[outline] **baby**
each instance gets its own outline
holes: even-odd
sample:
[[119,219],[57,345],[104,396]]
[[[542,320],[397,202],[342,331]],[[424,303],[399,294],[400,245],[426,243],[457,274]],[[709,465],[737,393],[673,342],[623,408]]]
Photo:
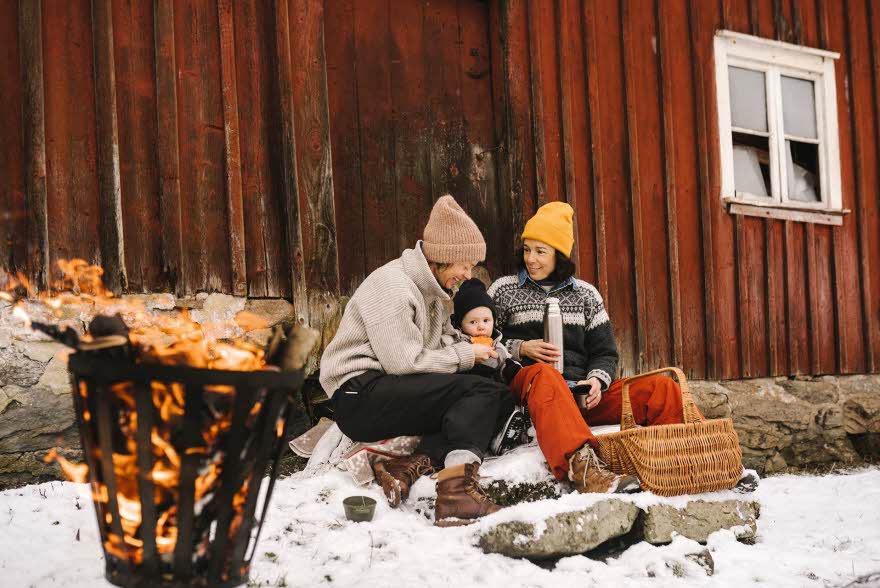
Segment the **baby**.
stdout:
[[[490,357],[477,364],[467,373],[491,378],[509,384],[521,368],[521,364],[512,359],[506,348],[501,342],[501,333],[494,329],[495,315],[495,307],[482,282],[475,278],[462,283],[454,299],[454,313],[451,318],[453,326],[460,331],[461,340],[494,348],[498,357]],[[490,445],[491,452],[497,456],[514,448],[524,440],[525,432],[529,426],[527,417],[521,408],[517,407],[504,421],[499,421],[500,429],[494,437]]]
[[[494,329],[495,315],[495,308],[492,300],[486,291],[485,285],[478,279],[472,278],[461,285],[454,299],[454,312],[452,316],[452,326],[461,332],[461,340],[494,348],[498,357],[490,357],[476,365],[469,373],[491,377],[508,383],[521,365],[511,359],[510,354],[501,342],[501,334]],[[502,374],[502,369],[506,372],[513,371],[513,374]]]

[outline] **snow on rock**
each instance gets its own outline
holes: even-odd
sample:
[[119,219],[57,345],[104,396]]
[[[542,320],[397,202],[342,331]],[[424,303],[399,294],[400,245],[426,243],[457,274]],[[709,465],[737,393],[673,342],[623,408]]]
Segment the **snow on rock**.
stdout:
[[737,500],[715,501],[693,500],[683,508],[675,508],[669,505],[659,504],[648,507],[642,520],[642,532],[645,540],[653,544],[670,543],[676,534],[704,544],[711,534],[722,529],[729,529],[740,539],[752,539],[757,533],[757,521],[760,511],[758,503],[753,501]]
[[581,510],[554,515],[537,524],[518,521],[505,522],[497,525],[482,535],[479,544],[485,553],[498,553],[511,557],[525,557],[537,559],[554,558],[587,552],[608,540],[629,533],[640,510],[635,505],[616,499],[607,499]]

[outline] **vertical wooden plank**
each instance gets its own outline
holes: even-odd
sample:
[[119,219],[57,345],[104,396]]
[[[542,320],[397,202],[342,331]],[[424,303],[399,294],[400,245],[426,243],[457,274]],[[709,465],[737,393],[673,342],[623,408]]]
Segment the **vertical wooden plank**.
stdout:
[[463,79],[467,77],[462,70],[463,63],[461,53],[462,33],[459,2],[425,3],[424,30],[424,57],[429,79],[433,80],[427,89],[430,125],[430,150],[431,188],[433,200],[446,193],[453,195],[465,211],[478,217],[480,209],[479,194],[470,178],[471,173],[472,155],[468,140],[462,93]]
[[243,210],[245,263],[248,293],[252,297],[291,297],[286,249],[281,245],[284,239],[282,201],[281,140],[277,79],[274,74],[273,57],[276,53],[272,22],[274,11],[272,0],[249,0],[233,3],[236,73]]
[[50,260],[77,257],[93,263],[101,263],[100,223],[101,207],[99,200],[96,136],[96,101],[90,1],[86,0],[75,1],[54,4],[43,12],[43,31],[46,173],[47,200]]
[[[833,302],[829,305],[827,299],[822,299],[825,304],[820,304],[819,313],[827,313],[830,308],[834,319],[834,331],[832,335],[821,339],[822,351],[827,356],[826,346],[833,346],[835,354],[833,368],[827,368],[827,362],[823,362],[822,372],[839,372],[847,355],[847,342],[843,333],[845,326],[842,318],[843,294],[837,273],[834,268],[840,264],[840,248],[839,244],[841,231],[836,227],[830,227],[828,231],[828,239],[822,241],[826,244],[828,255],[823,259],[827,259],[830,267],[827,274],[823,271],[820,275],[828,277],[828,282],[831,286]],[[831,34],[831,18],[827,4],[824,0],[816,0],[816,5],[820,43],[820,48],[838,50],[832,43]],[[841,121],[840,102],[846,99],[840,92],[840,86],[838,81],[838,123],[840,132]],[[843,165],[842,166],[841,187],[845,201],[846,188],[843,182]],[[837,64],[835,69],[838,80],[842,77]],[[843,164],[843,153],[841,148],[841,164]],[[841,147],[845,146],[845,141],[841,141]]]
[[294,110],[295,100],[289,23],[288,0],[276,0],[275,7],[276,64],[279,89],[279,100],[282,134],[281,138],[282,158],[284,224],[294,310],[297,320],[302,324],[309,324],[309,309],[305,273],[301,226],[300,201],[298,190],[296,142],[294,124]]
[[0,4],[0,38],[6,39],[8,44],[7,51],[0,52],[0,92],[4,96],[5,108],[0,109],[0,126],[9,139],[0,142],[0,177],[5,178],[0,187],[0,256],[0,275],[6,272],[13,274],[17,271],[27,271],[27,246],[28,238],[24,158],[22,125],[24,80],[22,66],[23,62],[19,32],[19,0],[3,0]]
[[[499,66],[492,71],[495,82],[496,133],[504,147],[500,149],[499,176],[500,212],[509,211],[513,229],[505,246],[508,251],[513,251],[526,220],[536,208],[536,184],[533,152],[532,113],[530,94],[530,69],[527,15],[525,4],[520,2],[490,3],[493,23],[497,23],[498,34],[492,37],[493,56],[500,54],[500,58],[491,60]],[[507,271],[513,271],[515,267],[514,260],[510,260]]]
[[701,248],[701,197],[699,187],[699,172],[694,163],[697,159],[697,132],[695,121],[694,83],[691,66],[690,37],[679,33],[688,28],[687,0],[660,0],[656,6],[659,30],[658,39],[658,55],[662,87],[663,143],[666,163],[664,188],[667,194],[667,212],[669,223],[667,247],[669,251],[673,325],[673,348],[679,365],[683,366],[690,377],[705,378],[707,373],[707,351],[705,299],[704,288],[706,279]]
[[360,134],[354,24],[354,0],[342,0],[325,4],[325,44],[328,75],[329,108],[333,115],[331,123],[331,140],[333,159],[334,202],[336,214],[338,251],[345,253],[339,256],[341,289],[344,294],[351,294],[366,276],[366,251],[364,213],[364,200],[362,190],[362,160],[360,148]]
[[223,104],[226,205],[232,292],[235,296],[245,296],[247,292],[247,279],[245,249],[245,237],[239,135],[238,100],[236,79],[233,10],[231,0],[217,0],[220,42],[221,90]]
[[178,131],[177,74],[175,39],[175,2],[171,0],[156,0],[154,5],[156,88],[158,131],[159,203],[162,229],[161,233],[162,267],[165,280],[177,294],[183,294],[185,269],[183,254],[183,224],[181,218],[181,196]]
[[[590,146],[594,145],[598,138],[602,136],[602,123],[603,119],[600,101],[599,70],[599,49],[595,30],[596,22],[593,2],[582,2],[582,22],[584,33],[584,47],[586,67]],[[608,293],[607,246],[607,233],[605,216],[605,191],[602,155],[602,150],[591,148],[590,167],[592,182],[594,229],[593,233],[597,285],[601,293]]]
[[817,247],[816,226],[812,223],[808,223],[805,229],[805,255],[807,263],[807,270],[808,302],[809,306],[808,321],[810,353],[810,373],[815,374],[821,373],[821,340],[820,336],[821,330],[821,321],[819,297],[820,296],[819,265],[816,252]]
[[705,272],[706,322],[709,355],[708,362],[710,377],[716,379],[742,377],[738,356],[734,243],[733,223],[724,209],[720,197],[720,173],[713,45],[714,31],[721,25],[718,5],[697,0],[689,0],[689,23],[696,108],[694,113],[699,143],[697,163],[700,181],[703,254]]
[[[868,2],[868,36],[870,40],[870,47],[872,68],[874,119],[874,144],[880,150],[880,6],[875,2]],[[871,276],[870,287],[873,293],[875,307],[870,310],[875,335],[880,327],[880,309],[875,308],[880,305],[880,272],[875,271]],[[880,233],[880,212],[877,212],[869,226],[868,234],[872,236],[872,263],[876,268],[880,263],[880,253],[877,249],[880,245],[874,245]],[[874,344],[873,371],[880,371],[880,345]],[[880,207],[880,176],[872,188],[874,196],[873,202],[875,206]],[[876,173],[876,168],[872,166],[872,170]]]
[[[735,233],[733,257],[736,268],[735,283],[736,292],[734,300],[736,301],[738,350],[742,376],[747,377],[758,375],[754,370],[752,354],[757,351],[753,346],[753,318],[757,301],[752,299],[753,288],[749,287],[750,283],[749,277],[757,278],[756,268],[750,266],[750,261],[747,256],[751,246],[759,246],[754,242],[756,235],[754,230],[762,221],[737,216],[732,219]],[[759,0],[721,0],[722,8],[723,26],[729,30],[756,35],[760,34],[757,18]]]
[[[388,2],[354,3],[355,50],[357,57],[356,76],[359,99],[358,110],[361,130],[360,142],[366,261],[366,271],[369,272],[399,255],[397,238],[385,238],[385,235],[396,235],[398,228],[398,212],[395,205],[393,133],[391,105],[391,80],[389,64],[390,46],[389,30],[390,6]],[[438,76],[435,81],[439,89],[449,82],[448,76]],[[432,150],[432,156],[440,157],[440,149]],[[434,194],[437,198],[446,192]],[[442,46],[437,38],[433,42]]]
[[[760,265],[763,271],[763,292],[756,293],[760,297],[763,316],[754,326],[762,336],[755,339],[762,342],[765,355],[760,357],[761,363],[767,366],[760,371],[761,375],[777,375],[787,370],[784,359],[788,354],[787,328],[785,309],[783,305],[786,273],[783,245],[785,235],[784,226],[787,221],[766,219],[753,223],[763,227],[763,247],[764,257]],[[781,0],[759,3],[757,30],[760,36],[785,41],[791,41],[790,10],[787,0],[785,9]],[[746,219],[746,223],[751,223],[753,219]],[[761,324],[766,325],[763,329],[759,328]]]
[[620,367],[622,375],[631,375],[638,370],[639,343],[639,333],[633,252],[633,214],[630,193],[632,189],[627,162],[627,139],[625,110],[620,106],[626,104],[625,78],[623,74],[625,59],[621,32],[623,27],[620,2],[606,2],[602,0],[591,0],[585,9],[589,32],[596,47],[595,55],[597,60],[596,75],[590,82],[599,88],[599,95],[593,111],[602,117],[601,125],[592,137],[593,150],[602,150],[603,154],[594,172],[601,174],[603,183],[601,200],[604,208],[606,259],[608,275],[607,288],[602,292],[609,310],[620,354]]
[[463,171],[469,196],[468,212],[481,229],[487,244],[486,266],[492,276],[502,275],[502,269],[510,256],[510,249],[502,247],[502,235],[511,231],[509,217],[502,217],[499,212],[499,198],[495,159],[499,144],[495,134],[492,108],[492,82],[490,74],[491,53],[489,34],[489,9],[486,4],[467,0],[457,0],[459,32],[458,50],[461,110],[463,119],[464,137]]
[[850,120],[851,127],[854,180],[855,219],[857,227],[858,277],[861,296],[861,337],[864,343],[864,366],[867,371],[876,372],[878,368],[875,358],[878,346],[878,317],[880,310],[875,304],[877,293],[872,286],[873,268],[880,262],[880,237],[877,230],[878,206],[877,188],[880,177],[877,172],[878,153],[874,130],[878,115],[874,108],[871,63],[871,52],[868,23],[870,16],[863,0],[847,0],[845,7],[846,62],[839,65],[847,68],[849,102],[852,106]]
[[[544,112],[544,70],[546,66],[542,61],[540,41],[542,36],[552,37],[552,33],[548,31],[542,31],[542,16],[551,5],[546,4],[542,7],[537,4],[536,0],[529,0],[527,6],[526,19],[528,27],[528,57],[530,64],[530,86],[532,101],[535,171],[537,207],[547,202],[548,182],[547,153],[547,142],[549,138],[546,127],[546,116]],[[554,199],[558,199],[557,192],[553,191]],[[551,173],[550,182],[554,179]]]
[[127,287],[127,274],[125,263],[118,133],[112,7],[110,0],[91,0],[95,68],[97,144],[100,210],[100,239],[102,266],[104,270],[103,278],[105,286],[118,293]]
[[576,242],[573,257],[576,261],[579,276],[590,283],[597,284],[595,244],[593,237],[595,233],[593,214],[594,210],[591,179],[592,169],[586,146],[591,144],[587,120],[587,88],[585,82],[584,44],[585,40],[579,0],[565,0],[558,5],[556,27],[559,32],[557,49],[560,89],[562,136],[562,152],[565,190],[565,200],[575,208],[575,228]]
[[[298,167],[298,193],[300,197],[300,210],[306,212],[301,217],[303,245],[306,262],[306,281],[308,292],[310,325],[329,335],[322,327],[338,315],[339,278],[330,141],[326,62],[324,52],[324,3],[320,0],[292,0],[289,7],[290,29],[298,32],[291,37],[291,48],[294,84],[294,127],[296,135],[296,156]],[[321,349],[330,343],[330,339],[323,339]]]
[[863,311],[859,274],[860,264],[858,258],[859,236],[859,217],[862,213],[857,196],[857,180],[854,162],[851,97],[848,87],[852,82],[847,80],[849,54],[848,50],[846,6],[842,3],[825,1],[824,6],[825,16],[828,20],[828,42],[831,49],[841,53],[841,58],[836,67],[841,170],[842,208],[854,210],[853,214],[844,219],[843,225],[833,227],[832,234],[836,304],[839,373],[855,373],[864,369]]
[[[790,307],[792,298],[803,302],[806,306],[802,336],[798,344],[806,356],[801,362],[801,369],[814,374],[822,373],[821,348],[821,333],[831,333],[833,329],[833,313],[821,313],[820,297],[830,298],[830,282],[820,280],[818,256],[825,260],[831,257],[831,251],[817,253],[819,239],[816,233],[830,233],[830,227],[806,223],[803,228],[804,238],[802,254],[804,267],[800,269],[807,278],[802,281],[790,278],[788,284]],[[800,16],[803,42],[808,46],[820,46],[819,20],[815,0],[797,0],[797,11]],[[801,318],[790,311],[790,325],[797,326]],[[829,370],[833,371],[833,353]],[[799,251],[791,247],[796,255],[802,255]],[[806,286],[806,297],[800,294]],[[789,269],[795,266],[790,260]],[[820,292],[820,288],[827,294]]]
[[153,3],[140,0],[113,1],[113,25],[117,123],[124,248],[123,246],[128,291],[141,292],[168,290],[169,285],[163,282],[161,241],[164,230],[160,224],[158,151],[157,92],[155,76],[155,57]]
[[815,305],[817,313],[813,315],[817,326],[817,355],[819,367],[816,373],[829,374],[838,373],[840,347],[835,339],[837,335],[840,322],[837,304],[838,297],[835,288],[835,275],[834,234],[832,230],[820,230],[816,227],[815,234],[816,280],[821,286],[816,290],[817,294]]
[[[791,221],[774,222],[767,237],[768,249],[767,265],[768,269],[768,292],[776,296],[775,300],[768,300],[769,304],[768,316],[776,325],[773,330],[767,329],[771,347],[769,361],[773,374],[787,374],[796,373],[799,356],[798,342],[792,340],[792,335],[796,330],[796,326],[790,323],[797,317],[792,312],[790,289],[798,286],[793,277],[797,269],[790,263],[787,252],[798,249],[799,242],[791,242],[799,237],[802,224]],[[794,0],[779,0],[775,11],[776,38],[791,43],[802,43],[802,38],[799,17],[794,8]],[[779,254],[774,257],[769,250],[773,246]],[[798,260],[792,260],[796,265]]]
[[19,0],[19,35],[22,82],[22,127],[24,143],[25,189],[25,205],[27,213],[27,245],[26,272],[32,285],[41,289],[47,287],[49,267],[49,239],[48,226],[44,104],[41,1]]
[[[684,353],[683,348],[683,323],[681,309],[682,290],[693,289],[692,283],[682,283],[679,262],[679,219],[677,167],[677,131],[674,119],[673,108],[681,108],[680,102],[674,101],[675,87],[672,71],[674,65],[671,56],[675,49],[671,47],[676,41],[669,33],[669,22],[673,17],[673,3],[666,0],[655,0],[655,17],[657,32],[657,64],[659,79],[659,98],[661,106],[662,128],[662,148],[664,164],[663,174],[667,224],[667,250],[668,260],[672,347],[671,364],[683,366]],[[692,375],[695,365],[686,366]],[[689,357],[689,362],[694,361]]]
[[807,302],[810,295],[806,268],[808,260],[805,250],[804,223],[785,222],[784,227],[784,242],[785,287],[784,289],[785,299],[786,336],[789,352],[787,367],[787,374],[801,374],[810,372],[808,337],[810,332],[807,322],[808,311]]
[[623,21],[622,38],[625,53],[626,101],[630,180],[630,195],[633,211],[633,247],[636,276],[640,371],[671,364],[672,337],[668,249],[668,216],[663,194],[664,172],[661,162],[663,139],[660,105],[657,99],[660,91],[655,45],[657,36],[655,10],[640,10],[638,4],[629,0],[622,0]]
[[409,2],[395,6],[389,15],[391,96],[394,152],[392,159],[395,163],[396,206],[402,211],[407,211],[398,218],[397,246],[400,250],[411,247],[420,239],[432,205],[431,190],[431,153],[427,86],[431,83],[427,75],[428,67],[425,58],[425,7],[423,2]]
[[225,149],[219,20],[216,0],[192,0],[178,6],[175,16],[178,97],[181,199],[184,250],[187,260],[184,289],[190,295],[198,290],[231,292],[232,272],[230,256],[224,159]]
[[748,240],[746,233],[746,220],[740,215],[736,215],[734,219],[735,233],[735,252],[734,257],[736,265],[736,306],[737,310],[739,355],[742,377],[752,377],[756,375],[752,361],[753,342],[751,317],[755,314],[755,302],[751,299],[752,290],[749,286],[749,279],[755,275],[749,272],[749,262],[746,257],[749,251]]

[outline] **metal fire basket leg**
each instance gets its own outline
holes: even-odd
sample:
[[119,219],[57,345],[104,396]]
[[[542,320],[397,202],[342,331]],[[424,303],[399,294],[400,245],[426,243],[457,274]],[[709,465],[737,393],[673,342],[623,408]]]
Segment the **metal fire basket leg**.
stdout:
[[[303,377],[302,372],[239,372],[175,366],[143,365],[75,353],[68,362],[74,388],[74,401],[106,562],[106,578],[113,584],[134,588],[149,587],[173,588],[187,586],[233,587],[245,583],[272,492],[286,433]],[[267,482],[264,475],[269,464],[272,470]],[[263,507],[256,512],[262,489]]]

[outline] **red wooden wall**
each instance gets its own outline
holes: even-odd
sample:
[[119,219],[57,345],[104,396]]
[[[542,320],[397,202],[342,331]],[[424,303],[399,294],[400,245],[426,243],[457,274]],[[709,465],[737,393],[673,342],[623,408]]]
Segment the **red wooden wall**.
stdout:
[[[733,378],[776,374],[880,372],[880,55],[880,7],[872,0],[434,0],[430,2],[347,0],[0,0],[0,268],[23,271],[41,285],[54,259],[77,256],[102,264],[112,287],[127,291],[220,292],[292,299],[301,319],[320,326],[336,315],[337,301],[371,271],[417,238],[434,198],[450,190],[477,219],[489,241],[488,267],[493,276],[510,270],[515,234],[539,204],[565,198],[577,211],[577,260],[581,276],[599,286],[611,312],[626,373],[675,362],[696,377]],[[838,227],[728,215],[721,205],[712,38],[722,28],[838,51],[838,103],[844,207],[853,210]]]
[[[499,31],[506,40],[507,89],[524,160],[512,173],[522,178],[519,209],[529,210],[545,200],[564,199],[576,207],[579,269],[606,296],[627,373],[674,362],[698,377],[732,378],[805,373],[876,372],[880,367],[880,187],[877,167],[880,130],[880,5],[870,0],[626,0],[538,1],[503,3]],[[713,33],[720,28],[837,51],[842,55],[836,64],[844,207],[853,210],[840,227],[728,215],[721,202],[713,48]]]

